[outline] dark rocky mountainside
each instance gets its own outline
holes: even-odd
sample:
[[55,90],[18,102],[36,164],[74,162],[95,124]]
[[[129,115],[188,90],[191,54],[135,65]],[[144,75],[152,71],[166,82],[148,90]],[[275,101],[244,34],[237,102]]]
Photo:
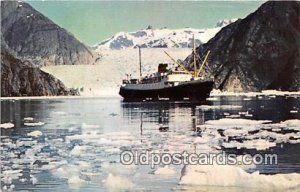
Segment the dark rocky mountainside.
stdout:
[[3,37],[10,49],[11,49],[17,54],[18,58],[29,60],[36,66],[72,64],[92,64],[95,60],[93,51],[80,42],[71,34],[64,29],[60,27],[43,15],[34,9],[29,4],[19,1],[1,1],[1,32]]
[[11,54],[9,50],[2,45],[1,50],[1,97],[18,96],[46,96],[69,95],[76,95],[79,93],[75,91],[67,89],[62,82],[51,75],[42,71],[38,68],[32,68],[28,62],[24,62],[16,58]]
[[[245,18],[237,21],[225,27],[213,38],[205,44],[199,46],[196,51],[198,59],[198,63],[201,63],[199,57],[203,58],[207,51],[211,50],[208,64],[206,64],[202,75],[206,77],[213,76],[215,80],[215,87],[222,90],[233,91],[258,91],[266,89],[291,90],[300,90],[300,1],[279,2],[275,1],[271,1],[265,3],[256,11]],[[193,58],[191,54],[185,61],[186,65],[192,62]]]

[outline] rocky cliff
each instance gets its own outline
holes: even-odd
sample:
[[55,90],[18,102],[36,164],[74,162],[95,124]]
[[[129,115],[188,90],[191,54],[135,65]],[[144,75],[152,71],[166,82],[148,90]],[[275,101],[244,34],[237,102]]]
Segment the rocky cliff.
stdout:
[[25,60],[29,60],[36,66],[54,65],[75,64],[92,64],[95,60],[93,51],[80,42],[71,34],[64,29],[60,27],[43,15],[34,9],[27,3],[19,1],[1,1],[1,30],[3,37],[10,49],[11,49],[17,54],[16,56]]
[[38,68],[33,68],[29,62],[25,62],[17,58],[6,48],[5,48],[2,43],[1,48],[1,97],[18,96],[46,96],[69,95],[76,95],[79,93],[73,90],[67,89],[61,81],[55,78],[51,75],[42,71]]
[[[215,80],[215,85],[217,89],[232,91],[259,91],[265,89],[292,90],[300,90],[300,2],[295,1],[285,2],[270,1],[263,4],[259,9],[242,20],[238,20],[224,28],[205,44],[199,46],[196,51],[197,53],[198,63],[202,63],[199,58],[204,56],[207,51],[211,51],[208,64],[205,66],[203,74],[206,77],[213,76]],[[185,61],[186,66],[192,63],[193,58],[191,54]]]

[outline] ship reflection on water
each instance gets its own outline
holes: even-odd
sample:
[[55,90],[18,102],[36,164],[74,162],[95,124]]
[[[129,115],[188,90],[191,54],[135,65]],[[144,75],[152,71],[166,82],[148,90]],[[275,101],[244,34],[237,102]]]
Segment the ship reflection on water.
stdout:
[[[274,98],[265,96],[261,98],[227,97],[220,97],[208,102],[190,102],[186,101],[176,102],[124,102],[118,98],[91,98],[69,99],[39,100],[1,100],[1,123],[12,122],[15,127],[1,130],[2,164],[2,170],[6,170],[6,175],[2,177],[1,182],[2,186],[14,185],[16,190],[28,189],[51,191],[62,191],[75,189],[81,191],[109,190],[107,185],[101,181],[107,181],[109,173],[132,180],[137,187],[151,191],[164,191],[174,189],[180,190],[179,181],[181,167],[175,167],[175,175],[163,178],[153,174],[153,170],[146,166],[135,167],[135,172],[125,173],[126,169],[117,168],[120,157],[120,152],[125,149],[143,151],[150,150],[177,150],[177,147],[189,147],[190,143],[185,143],[202,135],[199,126],[210,120],[214,120],[231,117],[244,119],[261,120],[270,120],[275,123],[289,119],[299,119],[299,113],[291,113],[290,111],[299,111],[299,97],[278,97]],[[300,172],[299,159],[299,144],[285,144],[272,150],[280,155],[279,159],[280,165],[272,167],[257,167],[263,173],[283,173]],[[12,179],[10,184],[11,163],[20,171],[20,176]],[[32,131],[40,131],[43,135],[35,137],[29,136]],[[26,126],[25,122],[38,123],[34,126]],[[195,147],[191,145],[192,150],[202,150]],[[74,182],[74,178],[79,179],[79,183]],[[64,169],[64,174],[60,173]],[[37,181],[33,183],[35,177]]]
[[184,124],[189,124],[190,130],[196,131],[196,125],[203,124],[205,119],[207,120],[214,119],[214,114],[206,114],[199,110],[197,110],[197,106],[202,105],[212,105],[213,103],[209,101],[201,102],[186,102],[182,101],[178,102],[168,102],[162,101],[160,102],[125,102],[121,103],[124,118],[126,118],[130,121],[135,122],[140,122],[141,132],[147,128],[146,124],[155,124],[158,130],[162,132],[171,131],[174,121],[180,121],[186,123]]

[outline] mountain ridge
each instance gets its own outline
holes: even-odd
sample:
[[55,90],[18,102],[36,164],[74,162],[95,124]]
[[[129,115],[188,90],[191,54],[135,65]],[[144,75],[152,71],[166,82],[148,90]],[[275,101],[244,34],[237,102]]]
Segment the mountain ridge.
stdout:
[[31,60],[33,64],[39,67],[47,65],[74,64],[92,64],[95,60],[95,56],[92,49],[91,49],[80,42],[69,32],[59,26],[42,14],[37,11],[26,2],[18,1],[1,1],[1,31],[3,38],[11,49],[14,50],[18,57],[27,60]]
[[116,50],[141,47],[142,48],[192,48],[193,33],[195,37],[195,43],[197,46],[203,43],[205,43],[211,38],[223,27],[235,21],[235,19],[217,21],[218,22],[215,28],[201,29],[188,28],[176,29],[160,28],[156,29],[149,25],[146,29],[139,30],[132,32],[118,32],[113,36],[93,46],[96,50],[100,51],[104,49],[107,50],[111,49]]
[[[213,76],[215,80],[215,88],[227,91],[260,91],[266,89],[274,89],[292,91],[300,91],[300,23],[300,2],[266,2],[259,8],[245,18],[228,25],[221,30],[209,41],[196,48],[198,64],[209,49],[211,52],[208,64],[204,66],[203,77],[208,77]],[[193,66],[188,64],[193,61],[193,56],[191,55],[185,59],[185,65],[191,68],[192,70]]]

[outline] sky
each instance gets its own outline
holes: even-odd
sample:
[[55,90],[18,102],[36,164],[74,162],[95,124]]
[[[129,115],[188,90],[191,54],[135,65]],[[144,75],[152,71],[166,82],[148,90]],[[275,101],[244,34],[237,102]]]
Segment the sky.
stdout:
[[215,27],[219,20],[235,18],[243,18],[258,8],[264,2],[260,1],[149,1],[26,1],[37,10],[52,20],[60,26],[66,29],[82,42],[88,45],[92,46],[108,38],[121,31],[128,32],[144,29],[149,25],[155,28],[160,28],[164,27],[171,28],[182,28],[189,27],[201,29]]

